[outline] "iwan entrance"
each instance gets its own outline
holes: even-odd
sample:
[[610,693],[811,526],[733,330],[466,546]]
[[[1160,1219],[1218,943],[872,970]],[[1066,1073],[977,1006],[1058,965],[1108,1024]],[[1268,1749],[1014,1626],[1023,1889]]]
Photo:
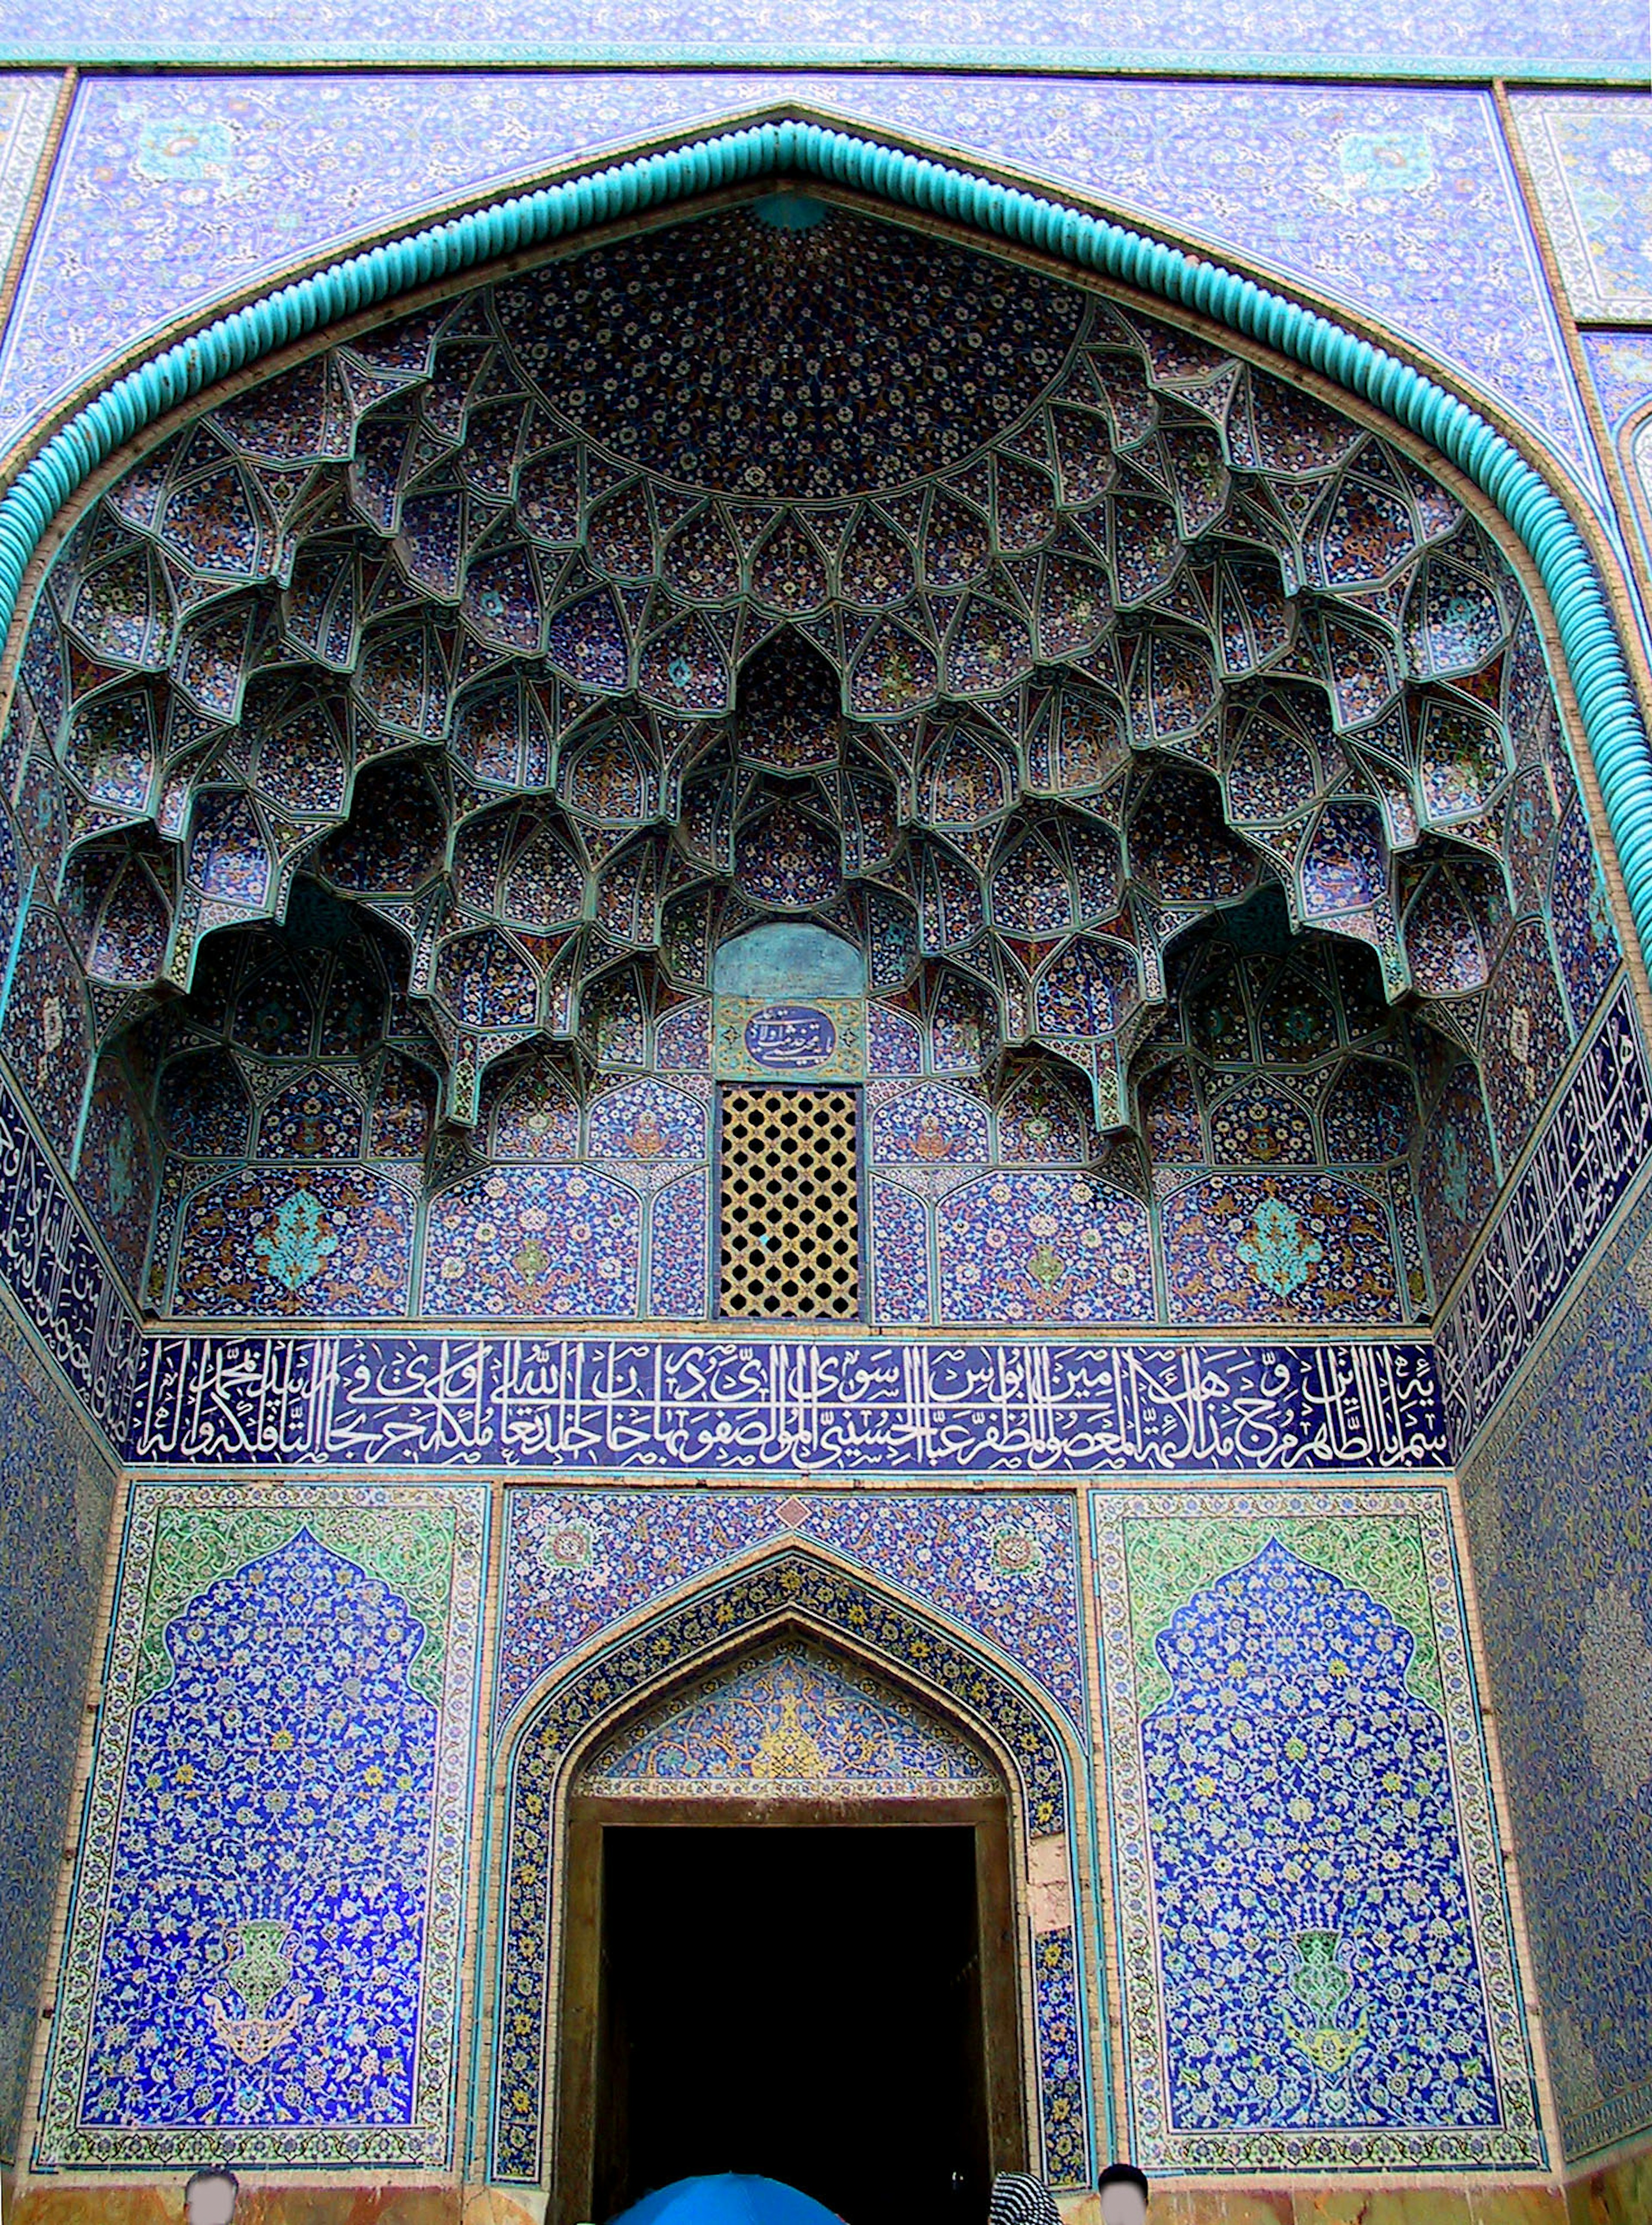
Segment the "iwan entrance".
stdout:
[[[606,1747],[582,1773],[570,1803],[555,2215],[561,2225],[614,2215],[651,2190],[691,2175],[732,2171],[773,2177],[801,2189],[855,2225],[980,2218],[993,2171],[1022,2165],[1026,2152],[1006,1801],[987,1765],[940,1728],[907,1718],[916,1746],[895,1735],[893,1709],[867,1689],[834,1682],[826,1661],[788,1645],[723,1677]],[[774,1774],[681,1776],[712,1742],[729,1753],[729,1702],[744,1691],[767,1720]],[[820,1732],[855,1746],[858,1785],[832,1767]],[[877,1780],[877,1773],[917,1764],[924,1774]]]

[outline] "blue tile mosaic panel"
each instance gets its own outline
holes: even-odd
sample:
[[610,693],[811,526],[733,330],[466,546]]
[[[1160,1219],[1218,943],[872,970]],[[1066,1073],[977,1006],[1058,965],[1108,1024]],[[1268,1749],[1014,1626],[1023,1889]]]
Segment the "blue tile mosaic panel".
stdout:
[[1172,1319],[1239,1323],[1295,1318],[1317,1323],[1391,1321],[1398,1309],[1395,1236],[1386,1201],[1330,1176],[1271,1173],[1264,1176],[1220,1175],[1176,1190],[1161,1201],[1159,1210]]
[[0,2160],[14,2161],[49,1938],[61,1875],[61,1859],[104,1555],[115,1474],[106,1452],[59,1389],[0,1300],[0,1778],[7,1786],[5,1827],[0,1833]]
[[1547,2163],[1511,1940],[1487,1761],[1462,1620],[1448,1507],[1443,1493],[1370,1490],[1353,1493],[1096,1493],[1092,1505],[1133,2156],[1149,2170],[1191,2172],[1538,2171]]
[[1574,795],[1567,806],[1556,841],[1551,881],[1551,916],[1561,974],[1574,1026],[1579,1033],[1588,1026],[1621,960],[1621,948],[1602,867],[1579,799]]
[[364,1170],[338,1170],[320,1167],[299,1170],[250,1169],[206,1183],[193,1192],[182,1220],[173,1281],[173,1311],[188,1315],[278,1317],[283,1315],[405,1315],[408,1309],[415,1200],[406,1186]]
[[748,1474],[1079,1474],[1106,1471],[1308,1473],[1444,1467],[1449,1454],[1429,1341],[1395,1338],[1350,1343],[900,1344],[889,1341],[753,1343],[401,1335],[161,1334],[147,1340],[126,1455],[134,1465],[409,1467]]
[[1632,413],[1652,398],[1652,333],[1586,331],[1581,336],[1583,352],[1608,428],[1615,433]]
[[1480,1084],[1472,1065],[1465,1062],[1454,1068],[1429,1116],[1420,1151],[1419,1187],[1422,1219],[1436,1290],[1448,1290],[1461,1264],[1485,1225],[1497,1193],[1496,1160]]
[[35,2157],[43,2166],[175,2167],[221,2159],[269,2165],[441,2165],[449,2157],[460,1918],[471,1817],[472,1728],[487,1504],[481,1491],[315,1487],[259,1493],[188,1486],[136,1493],[132,1499]]
[[922,1200],[892,1183],[873,1180],[869,1189],[873,1274],[871,1310],[874,1320],[883,1325],[927,1324],[933,1317],[933,1274],[930,1253],[930,1216]]
[[1586,330],[1579,337],[1590,377],[1627,484],[1629,498],[1643,550],[1647,545],[1652,513],[1652,430],[1649,430],[1647,406],[1652,400],[1652,334],[1646,332]]
[[[1193,0],[1133,0],[1099,22],[1089,10],[1041,0],[934,10],[915,0],[883,6],[750,6],[737,20],[667,0],[623,5],[525,7],[522,0],[485,0],[460,10],[447,0],[410,19],[383,0],[307,0],[276,21],[254,22],[223,0],[192,8],[173,0],[142,10],[127,0],[91,20],[54,0],[15,35],[12,48],[24,60],[255,62],[465,60],[478,63],[894,61],[1009,69],[1066,67],[1306,73],[1645,79],[1647,28],[1636,10],[1617,0],[1583,19],[1555,0],[1542,0],[1516,19],[1487,0],[1454,0],[1421,19],[1401,0],[1379,0],[1355,17],[1326,0],[1237,8],[1217,20]],[[187,142],[172,155],[184,177],[203,155]]]
[[1080,1175],[1005,1170],[949,1192],[937,1209],[939,1318],[949,1323],[1022,1322],[1044,1324],[1150,1321],[1155,1310],[1149,1215],[1144,1203]]
[[147,1106],[123,1060],[106,1053],[98,1065],[87,1104],[74,1180],[77,1197],[110,1251],[129,1290],[136,1291],[142,1284],[156,1191],[155,1151]]
[[862,1493],[726,1490],[704,1494],[607,1488],[569,1491],[525,1486],[510,1490],[496,1687],[496,1720],[502,1724],[556,1664],[588,1646],[604,1630],[763,1550],[790,1543],[816,1546],[1008,1655],[1048,1694],[1080,1737],[1085,1725],[1073,1502],[1066,1493]]
[[1649,225],[1652,223],[1652,100],[1635,93],[1522,93],[1513,100],[1516,125],[1573,312],[1579,320],[1631,325],[1652,320],[1652,271],[1644,250]]
[[0,1279],[90,1418],[114,1447],[123,1441],[130,1423],[131,1392],[140,1345],[139,1326],[129,1299],[101,1255],[78,1204],[3,1080],[0,1077]]
[[54,74],[9,72],[0,75],[0,270],[10,266],[62,81]]
[[1652,1263],[1643,1203],[1601,1258],[1550,1344],[1462,1470],[1463,1494],[1562,2145],[1572,2165],[1642,2134],[1652,2125],[1652,1997],[1647,1960],[1652,1915],[1652,1573],[1646,1543],[1646,1480],[1652,1457]]
[[1465,1455],[1614,1214],[1638,1182],[1652,1147],[1652,1085],[1629,985],[1620,981],[1540,1135],[1531,1157],[1496,1211],[1482,1248],[1437,1330],[1435,1349],[1459,1458]]
[[55,910],[37,894],[24,922],[6,992],[3,1026],[0,1026],[0,1050],[20,1082],[44,1133],[65,1164],[73,1157],[91,1058],[90,1024],[81,971]]
[[1582,467],[1590,446],[1488,95],[1469,92],[851,74],[706,73],[674,69],[661,74],[587,73],[576,78],[298,76],[83,81],[0,366],[0,447],[10,443],[93,372],[212,303],[266,288],[281,272],[327,260],[347,244],[587,157],[765,108],[813,110],[1022,174],[1272,270],[1416,343],[1522,419],[1554,452]]
[[703,1321],[712,1309],[708,1284],[711,1250],[709,1179],[706,1174],[693,1174],[655,1193],[649,1212],[649,1315],[651,1319]]

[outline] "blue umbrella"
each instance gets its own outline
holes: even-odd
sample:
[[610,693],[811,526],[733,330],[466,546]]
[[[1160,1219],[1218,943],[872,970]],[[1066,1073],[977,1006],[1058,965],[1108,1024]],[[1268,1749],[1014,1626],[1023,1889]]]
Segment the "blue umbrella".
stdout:
[[842,2225],[833,2213],[812,2198],[785,2184],[757,2175],[725,2173],[685,2178],[649,2195],[612,2221],[612,2225]]

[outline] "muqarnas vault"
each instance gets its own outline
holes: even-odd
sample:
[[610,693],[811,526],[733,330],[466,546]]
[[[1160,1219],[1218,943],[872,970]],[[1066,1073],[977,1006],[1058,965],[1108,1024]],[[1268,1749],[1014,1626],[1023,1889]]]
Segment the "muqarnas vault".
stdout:
[[[1575,2141],[1533,2039],[1533,1979],[1597,2068],[1593,2120],[1652,2075],[1652,2032],[1624,1964],[1580,1975],[1553,1925],[1525,1967],[1452,1467],[1636,1178],[1652,1115],[1613,910],[1522,552],[1459,473],[1313,380],[1108,289],[791,187],[609,238],[374,320],[195,405],[83,504],[34,606],[5,735],[14,960],[0,1040],[30,1149],[68,1170],[105,1263],[149,1317],[125,1361],[136,1386],[85,1797],[22,2129],[31,2216],[227,2156],[278,2204],[396,2186],[571,2225],[642,2192],[652,2030],[675,2013],[617,1931],[632,1864],[680,1860],[798,1860],[811,1834],[935,1834],[933,1908],[857,1980],[910,2033],[908,2114],[867,2132],[918,2207],[949,2185],[934,2129],[959,2091],[958,2183],[1029,2165],[1077,2202],[1111,2151],[1206,2187],[1403,2179],[1545,2199]],[[972,1974],[944,2032],[918,2000],[948,1956]],[[801,1991],[794,2044],[846,2012]],[[1484,1281],[1498,1244],[1531,1271],[1525,1291]],[[1520,1236],[1548,1214],[1572,1233],[1541,1258]],[[941,1841],[973,1848],[955,1897]]]

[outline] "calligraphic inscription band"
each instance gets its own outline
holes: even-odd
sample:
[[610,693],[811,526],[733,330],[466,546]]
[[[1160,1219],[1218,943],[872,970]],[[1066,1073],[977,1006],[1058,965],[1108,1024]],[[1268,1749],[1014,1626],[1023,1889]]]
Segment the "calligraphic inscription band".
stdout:
[[57,1174],[9,1090],[0,1083],[0,1277],[93,1420],[117,1447],[125,1431],[140,1339],[139,1324],[115,1277],[101,1256],[75,1201]]
[[867,1072],[865,1004],[854,998],[813,998],[800,1004],[719,995],[715,1000],[713,1023],[713,1068],[718,1078],[731,1081],[864,1081]]
[[1554,1112],[1532,1157],[1501,1207],[1484,1248],[1436,1334],[1440,1381],[1458,1458],[1465,1456],[1613,1214],[1630,1191],[1652,1151],[1652,1081],[1626,981],[1621,984]]
[[127,1455],[134,1464],[536,1469],[717,1474],[1294,1473],[1440,1467],[1448,1448],[1430,1347],[1412,1339],[1313,1345],[1147,1342],[1093,1346],[904,1344],[878,1341],[710,1342],[348,1334],[317,1338],[199,1334],[150,1340]]

